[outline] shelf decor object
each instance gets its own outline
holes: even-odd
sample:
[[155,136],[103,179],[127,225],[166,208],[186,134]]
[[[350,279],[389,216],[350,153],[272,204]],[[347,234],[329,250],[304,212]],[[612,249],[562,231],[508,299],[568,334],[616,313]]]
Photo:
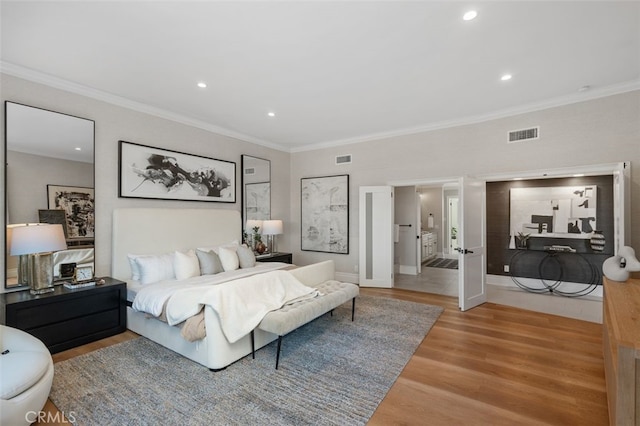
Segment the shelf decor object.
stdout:
[[631,272],[640,272],[640,262],[636,257],[634,249],[628,246],[623,246],[618,252],[618,254],[605,260],[602,267],[604,276],[612,281],[623,282],[628,280]]
[[591,236],[590,241],[590,245],[591,249],[595,252],[600,253],[604,251],[606,239],[602,231],[598,230],[594,230]]
[[27,279],[30,289],[31,294],[41,294],[53,291],[53,271],[52,252],[67,249],[65,237],[62,226],[58,224],[38,224],[13,228],[10,251],[11,256],[28,255]]

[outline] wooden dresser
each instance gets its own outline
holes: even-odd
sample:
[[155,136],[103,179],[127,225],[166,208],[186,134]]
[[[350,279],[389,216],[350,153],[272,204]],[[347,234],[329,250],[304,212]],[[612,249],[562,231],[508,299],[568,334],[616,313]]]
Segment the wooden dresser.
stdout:
[[603,318],[603,344],[606,380],[610,425],[640,425],[640,279],[633,278],[624,283],[610,281],[605,278],[604,283]]

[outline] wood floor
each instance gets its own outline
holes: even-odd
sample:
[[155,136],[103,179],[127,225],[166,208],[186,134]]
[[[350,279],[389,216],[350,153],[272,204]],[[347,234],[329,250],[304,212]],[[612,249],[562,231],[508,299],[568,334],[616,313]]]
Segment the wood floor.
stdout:
[[[602,350],[602,325],[488,303],[467,312],[459,312],[456,298],[398,289],[363,289],[360,293],[443,306],[445,310],[421,344],[370,420],[369,425],[578,425],[608,425],[608,418]],[[54,355],[54,363],[135,337],[133,332],[126,333]],[[49,400],[47,407],[53,414],[58,411]]]

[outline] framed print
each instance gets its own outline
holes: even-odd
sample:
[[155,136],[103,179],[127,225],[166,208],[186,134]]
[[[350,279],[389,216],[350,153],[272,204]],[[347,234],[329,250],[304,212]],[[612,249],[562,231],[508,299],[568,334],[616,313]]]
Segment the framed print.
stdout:
[[301,249],[305,251],[312,251],[345,254],[349,254],[349,175],[308,178],[301,178]]
[[236,186],[235,182],[236,170],[236,163],[207,157],[189,154],[123,141],[119,141],[119,197],[191,201],[201,201],[235,203],[236,199]]
[[95,213],[94,188],[53,185],[47,185],[48,203],[48,208],[51,209],[63,210],[66,214],[65,236],[69,239],[80,238],[93,238],[95,233]]
[[270,182],[265,182],[261,183],[257,183],[245,184],[246,220],[266,220],[270,219]]
[[596,185],[582,185],[582,186],[515,188],[510,189],[510,226],[514,234],[520,233],[534,237],[542,237],[590,239],[593,231],[597,229],[597,195],[598,191]]

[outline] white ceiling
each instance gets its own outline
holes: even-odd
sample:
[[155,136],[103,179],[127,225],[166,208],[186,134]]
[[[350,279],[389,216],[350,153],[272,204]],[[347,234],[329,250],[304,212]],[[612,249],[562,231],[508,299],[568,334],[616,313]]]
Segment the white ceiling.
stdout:
[[[115,2],[1,1],[1,71],[39,81],[290,152],[468,123],[640,88],[640,2],[590,1],[471,1],[355,1],[237,2],[141,1]],[[461,19],[464,11],[476,9],[479,17],[467,23]],[[510,81],[499,80],[505,72],[514,75]],[[200,80],[209,84],[205,90],[195,86]]]

